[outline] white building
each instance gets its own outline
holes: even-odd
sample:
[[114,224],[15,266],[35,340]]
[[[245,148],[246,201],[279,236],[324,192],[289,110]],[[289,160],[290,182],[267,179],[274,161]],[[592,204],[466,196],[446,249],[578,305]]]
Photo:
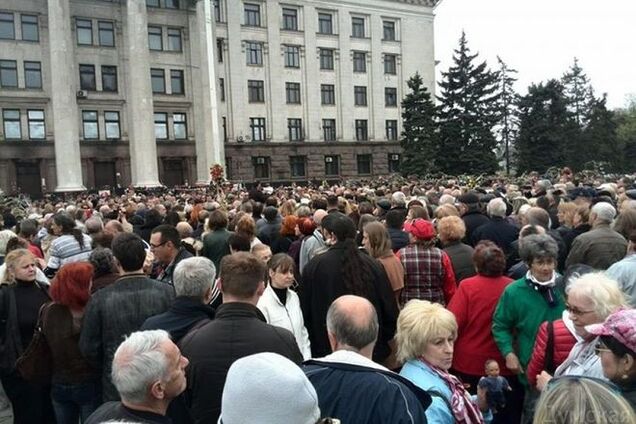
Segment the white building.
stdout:
[[4,0],[0,5],[0,104],[2,124],[0,131],[0,188],[10,193],[17,188],[37,194],[40,189],[70,191],[116,184],[146,186],[206,182],[210,165],[225,162],[229,178],[246,182],[256,180],[287,181],[380,175],[396,170],[399,163],[400,104],[409,77],[419,71],[431,92],[434,86],[433,9],[438,0],[268,0],[145,0],[47,0]]

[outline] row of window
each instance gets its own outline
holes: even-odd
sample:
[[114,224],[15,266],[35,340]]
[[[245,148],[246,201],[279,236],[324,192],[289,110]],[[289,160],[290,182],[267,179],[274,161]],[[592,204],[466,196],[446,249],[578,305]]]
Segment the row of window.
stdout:
[[[2,112],[4,136],[6,140],[22,140],[22,132],[21,111],[18,109],[3,109]],[[44,140],[46,135],[45,126],[45,118],[43,110],[35,109],[30,109],[26,111],[28,135],[28,139],[33,140]]]
[[19,14],[19,23],[20,35],[16,34],[16,14],[12,12],[0,12],[0,39],[17,40],[37,42],[39,41],[39,36],[38,19],[37,15],[23,14]]
[[[0,88],[19,88],[18,73],[18,62],[14,60],[0,60]],[[27,89],[42,89],[42,79],[41,62],[35,61],[23,61],[23,66],[24,78],[23,87]]]
[[[87,64],[79,64],[80,90],[94,91],[98,91],[96,71],[95,65]],[[101,71],[101,91],[106,92],[118,92],[118,86],[117,67],[109,65],[102,65],[100,69]]]
[[115,47],[115,41],[114,22],[110,21],[104,21],[98,20],[96,28],[97,32],[97,37],[94,36],[93,20],[82,18],[75,18],[76,39],[78,46],[91,46],[96,45],[104,47]]
[[[250,124],[251,140],[254,142],[261,142],[266,141],[266,119],[262,117],[250,117]],[[298,118],[288,118],[287,122],[288,136],[288,141],[300,141],[304,140],[304,136],[302,119]],[[322,132],[323,140],[327,142],[336,141],[337,137],[336,126],[336,119],[322,119]],[[354,121],[355,129],[355,137],[357,141],[368,141],[368,120],[364,119],[358,119]],[[385,134],[387,140],[394,141],[398,139],[398,120],[385,120]]]
[[170,92],[166,92],[166,82],[165,75],[166,73],[164,69],[156,68],[151,68],[151,82],[152,92],[156,94],[162,94],[183,95],[185,94],[184,71],[182,70],[169,70],[170,82]]
[[[264,156],[252,157],[252,163],[254,171],[254,177],[257,179],[269,179],[271,175],[271,161],[270,157]],[[289,157],[290,172],[291,178],[303,178],[307,177],[307,156],[298,155]],[[340,176],[341,159],[339,155],[324,155],[324,174],[327,176]],[[356,159],[357,171],[358,175],[371,175],[373,167],[373,158],[371,154],[357,154]],[[387,157],[389,172],[398,172],[400,163],[400,154],[390,153]],[[225,162],[230,165],[231,161],[228,157]]]
[[150,7],[160,8],[173,9],[179,9],[180,7],[180,1],[178,0],[146,0],[146,5]]

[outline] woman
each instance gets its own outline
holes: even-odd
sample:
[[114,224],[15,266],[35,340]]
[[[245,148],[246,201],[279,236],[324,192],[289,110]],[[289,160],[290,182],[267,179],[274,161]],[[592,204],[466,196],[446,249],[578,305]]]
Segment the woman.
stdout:
[[5,258],[6,270],[4,278],[0,287],[0,316],[4,325],[2,350],[0,354],[0,379],[7,395],[13,406],[14,421],[18,423],[34,424],[54,422],[50,396],[50,387],[35,385],[25,380],[20,376],[15,368],[15,362],[31,342],[38,319],[40,308],[50,300],[48,293],[48,286],[36,281],[36,258],[26,249],[16,249],[7,254]]
[[53,222],[51,227],[54,233],[60,236],[51,243],[49,251],[49,258],[46,269],[44,271],[48,278],[53,277],[59,268],[66,264],[74,262],[88,260],[92,249],[90,236],[83,233],[76,226],[76,224],[72,217],[66,213],[62,212],[54,215]]
[[89,262],[93,267],[93,276],[91,288],[91,294],[114,283],[120,276],[117,270],[115,259],[111,249],[107,248],[98,248],[93,250],[89,258]]
[[578,206],[575,202],[569,202],[561,201],[557,208],[557,216],[560,226],[556,230],[562,237],[573,229],[573,218],[575,213]]
[[236,223],[235,232],[240,235],[246,237],[250,242],[250,248],[251,248],[258,244],[263,244],[256,236],[256,225],[254,220],[251,216],[247,215],[243,215]]
[[289,330],[295,337],[304,359],[311,359],[311,349],[307,330],[305,326],[298,296],[295,292],[290,289],[296,282],[294,275],[295,269],[295,264],[292,258],[284,253],[278,253],[271,258],[268,263],[268,269],[269,283],[258,302],[257,306],[263,313],[268,323]]
[[425,219],[426,220],[430,220],[430,218],[429,214],[427,210],[424,206],[418,205],[412,205],[412,207],[409,203],[409,207],[406,220],[413,220],[419,218]]
[[589,333],[600,338],[600,342],[597,346],[597,352],[600,358],[604,376],[617,385],[632,408],[636,409],[636,309],[627,309],[618,311],[608,317],[604,323],[592,325],[586,328]]
[[457,283],[459,284],[465,279],[473,276],[476,274],[473,255],[474,251],[472,247],[460,241],[465,237],[466,232],[466,228],[462,219],[456,216],[449,216],[441,219],[437,222],[437,229],[439,238],[444,251],[449,255]]
[[283,218],[281,225],[280,232],[280,237],[277,237],[273,242],[271,246],[273,254],[282,253],[288,253],[289,249],[291,245],[297,238],[295,230],[296,228],[296,223],[298,219],[295,215],[288,215]]
[[513,280],[503,275],[506,262],[504,252],[491,241],[482,241],[476,246],[473,258],[474,266],[477,270],[477,275],[463,281],[447,308],[455,315],[458,327],[458,337],[456,343],[456,354],[453,361],[453,370],[457,371],[464,382],[470,384],[471,389],[476,388],[479,379],[483,374],[484,364],[490,359],[496,360],[500,366],[503,376],[511,376],[510,372],[503,367],[505,362],[495,343],[491,331],[492,318],[498,301],[506,286]]
[[483,411],[488,422],[493,416],[488,409],[484,392],[479,388],[479,396],[470,396],[459,379],[448,373],[453,361],[454,345],[457,335],[457,323],[452,313],[438,304],[417,300],[410,300],[398,316],[396,339],[398,351],[397,356],[399,361],[404,364],[400,374],[432,395],[432,403],[426,410],[427,421],[431,423],[484,423]]
[[79,350],[79,340],[84,309],[89,299],[93,273],[93,265],[85,262],[77,262],[63,266],[52,281],[50,293],[54,303],[48,308],[43,326],[43,331],[51,350],[53,369],[51,393],[57,424],[77,424],[78,420],[84,423],[93,411],[101,404],[100,381],[100,374],[88,363]]
[[396,298],[396,302],[399,302],[400,293],[404,286],[404,269],[400,261],[393,252],[391,248],[391,240],[388,232],[385,226],[378,222],[370,222],[363,227],[363,245],[369,254],[380,262],[386,273]]
[[360,217],[356,225],[358,230],[356,236],[356,244],[361,247],[363,247],[363,239],[364,233],[363,229],[367,224],[378,220],[376,218],[373,214],[364,214],[360,216]]
[[569,251],[573,242],[576,237],[590,230],[589,218],[590,210],[588,204],[582,204],[577,207],[572,216],[572,229],[568,232],[563,235],[563,239],[566,246],[566,252],[570,252]]
[[303,242],[306,237],[310,237],[313,233],[316,228],[315,224],[310,217],[302,217],[297,220],[296,229],[295,227],[296,240],[292,242],[289,248],[287,253],[293,258],[297,269],[299,268],[300,251]]
[[399,250],[398,255],[405,270],[405,277],[404,288],[400,297],[402,306],[412,299],[427,300],[445,305],[450,301],[456,290],[455,276],[449,256],[435,246],[435,230],[431,222],[421,219],[404,223],[404,229],[409,235],[410,244]]
[[[567,300],[566,309],[579,339],[570,352],[567,358],[556,370],[554,374],[555,377],[566,375],[581,375],[598,378],[603,378],[603,374],[601,364],[594,350],[598,342],[598,338],[588,332],[586,326],[603,322],[610,314],[627,306],[626,300],[616,281],[612,280],[603,273],[589,273],[571,281],[566,288]],[[551,377],[547,372],[543,371],[537,377],[537,389],[542,390]]]

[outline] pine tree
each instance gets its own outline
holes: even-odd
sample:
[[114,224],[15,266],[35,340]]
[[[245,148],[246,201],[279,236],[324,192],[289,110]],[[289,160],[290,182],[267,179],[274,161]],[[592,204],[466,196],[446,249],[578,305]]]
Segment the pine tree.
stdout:
[[581,136],[581,141],[578,148],[586,153],[583,156],[583,165],[591,161],[600,162],[605,162],[618,169],[622,168],[622,155],[617,136],[617,125],[615,113],[607,109],[606,104],[606,95],[601,98],[591,100],[589,106],[586,117],[587,126],[583,129]]
[[510,175],[511,148],[512,149],[518,130],[517,104],[520,96],[514,91],[514,84],[517,80],[516,76],[517,70],[509,67],[498,55],[499,70],[498,74],[499,78],[498,84],[499,96],[499,102],[498,107],[499,119],[497,131],[500,155],[504,162],[506,173]]
[[402,102],[403,133],[400,142],[403,149],[403,160],[400,166],[400,172],[404,175],[423,175],[438,171],[435,167],[435,160],[437,153],[437,126],[435,120],[435,107],[419,73],[417,73],[406,82],[411,91],[405,97]]
[[440,129],[440,153],[438,160],[440,168],[445,172],[451,174],[493,174],[498,168],[496,153],[497,141],[493,133],[498,118],[497,109],[498,91],[497,93],[498,73],[489,70],[485,61],[479,64],[475,64],[478,54],[471,54],[467,44],[466,36],[463,32],[458,47],[454,53],[453,64],[447,72],[443,72],[441,80],[438,112]]
[[587,125],[587,118],[590,106],[593,103],[594,97],[590,82],[587,76],[579,65],[577,58],[575,56],[573,64],[562,77],[561,81],[565,89],[564,93],[566,97],[568,110],[572,115],[578,126],[582,129]]

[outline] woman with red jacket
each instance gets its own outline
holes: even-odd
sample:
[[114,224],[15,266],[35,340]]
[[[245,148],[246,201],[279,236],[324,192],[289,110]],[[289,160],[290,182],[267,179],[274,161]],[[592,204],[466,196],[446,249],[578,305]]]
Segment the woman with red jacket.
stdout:
[[[527,377],[531,387],[536,387],[536,377],[544,370],[553,375],[557,367],[563,363],[568,356],[573,346],[581,338],[576,336],[574,325],[571,320],[567,311],[563,311],[563,318],[552,322],[544,322],[540,325],[531,358],[527,367]],[[553,325],[552,332],[552,360],[549,361],[547,349],[549,334],[549,325]]]

